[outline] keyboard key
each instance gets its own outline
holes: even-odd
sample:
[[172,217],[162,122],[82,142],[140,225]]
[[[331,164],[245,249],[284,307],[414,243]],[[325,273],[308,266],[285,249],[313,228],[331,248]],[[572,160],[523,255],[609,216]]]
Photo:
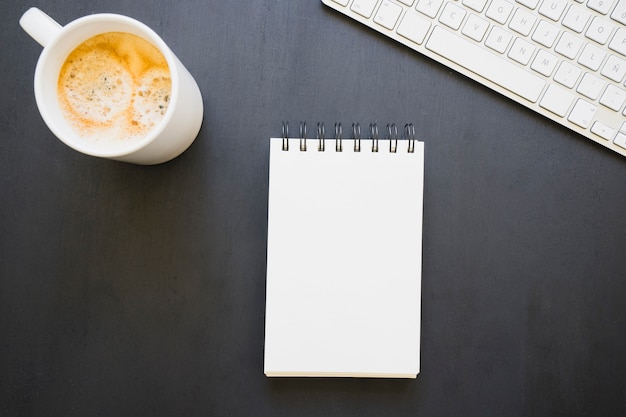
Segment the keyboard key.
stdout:
[[592,21],[590,25],[585,34],[586,37],[595,41],[602,45],[607,42],[612,32],[614,27],[612,23],[606,19],[595,17]]
[[615,111],[619,111],[623,106],[626,99],[626,91],[623,90],[613,85],[609,85],[603,94],[600,100],[600,103],[609,108]]
[[567,0],[545,0],[542,4],[539,9],[539,13],[543,15],[554,21],[558,21],[563,13],[567,5]]
[[541,20],[538,25],[532,36],[533,40],[549,48],[551,48],[555,41],[559,33],[559,30],[557,26],[551,24],[544,20]]
[[541,49],[537,54],[531,66],[532,69],[547,77],[551,76],[558,62],[557,57]]
[[516,0],[516,2],[525,6],[529,8],[530,9],[534,9],[538,6],[539,2],[539,0]]
[[379,8],[377,13],[374,19],[375,22],[386,28],[390,30],[394,28],[399,17],[402,11],[402,7],[398,5],[387,0],[384,0]]
[[609,48],[625,56],[626,56],[626,29],[619,28],[616,32],[609,44]]
[[439,19],[440,22],[453,29],[457,30],[460,26],[466,13],[464,9],[451,3],[447,3],[444,8]]
[[601,74],[614,81],[620,83],[626,74],[626,61],[623,60],[614,55],[610,55],[605,64],[601,72]]
[[552,112],[561,117],[564,117],[569,109],[575,97],[574,95],[567,90],[557,86],[558,85],[549,85],[545,93],[540,102],[540,106]]
[[349,1],[350,0],[333,0],[334,2],[339,4],[344,7],[348,5]]
[[444,0],[419,0],[417,4],[417,10],[422,13],[429,17],[434,18],[437,14]]
[[583,44],[583,41],[572,34],[567,32],[564,32],[556,46],[555,51],[564,56],[570,59],[574,59],[580,50]]
[[520,38],[516,38],[509,52],[508,56],[512,59],[524,65],[528,64],[536,48],[530,43]]
[[597,110],[596,106],[582,99],[578,99],[568,118],[568,120],[577,125],[583,128],[587,128],[590,124],[594,117]]
[[601,91],[605,84],[605,81],[593,75],[586,73],[581,80],[579,85],[576,91],[580,93],[593,100],[596,100],[599,96]]
[[587,4],[587,8],[588,7],[602,14],[606,14],[610,11],[612,6],[614,2],[613,0],[588,0]]
[[578,33],[581,33],[585,27],[589,19],[590,14],[585,8],[574,5],[571,5],[565,17],[562,21],[562,24],[566,27],[571,29]]
[[513,4],[505,0],[493,0],[488,9],[486,13],[487,17],[501,24],[505,24],[513,9]]
[[595,121],[591,128],[591,132],[606,140],[610,140],[614,137],[615,132],[612,128],[605,124],[598,121]]
[[400,24],[397,30],[398,34],[418,44],[422,44],[431,25],[431,22],[418,13],[413,11],[407,11]]
[[617,21],[625,25],[626,25],[626,0],[620,0],[610,16],[611,18],[612,19]]
[[529,35],[533,27],[536,20],[536,17],[520,8],[518,8],[515,12],[513,17],[509,25],[511,29],[525,36]]
[[562,62],[554,77],[554,80],[563,85],[569,88],[573,88],[576,84],[580,75],[581,71],[579,68],[573,65],[568,62]]
[[463,28],[462,33],[478,42],[481,42],[489,26],[489,23],[475,15],[471,14],[468,18]]
[[543,79],[485,50],[469,41],[463,39],[439,27],[435,27],[426,45],[428,49],[483,77],[504,88],[532,102],[537,101],[546,83]]
[[578,60],[579,63],[594,71],[598,70],[606,54],[602,50],[595,46],[591,44],[587,44],[583,50]]
[[622,133],[618,133],[615,139],[614,138],[614,143],[619,146],[625,149],[626,149],[626,135]]
[[376,5],[377,0],[354,0],[350,9],[364,17],[369,18],[372,14]]
[[462,4],[472,9],[477,12],[481,13],[486,4],[486,0],[462,0]]
[[501,54],[505,52],[510,42],[513,37],[514,36],[500,27],[494,26],[491,31],[485,42],[485,45]]

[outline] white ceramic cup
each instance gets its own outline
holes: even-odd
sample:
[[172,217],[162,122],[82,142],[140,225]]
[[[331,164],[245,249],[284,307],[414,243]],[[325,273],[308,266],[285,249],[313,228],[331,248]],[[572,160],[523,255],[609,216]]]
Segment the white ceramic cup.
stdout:
[[[64,143],[76,150],[89,155],[139,164],[157,164],[171,160],[186,150],[195,139],[201,127],[203,116],[203,104],[199,87],[189,72],[160,37],[151,29],[139,21],[125,16],[113,14],[96,14],[80,18],[64,26],[60,25],[46,14],[37,8],[31,8],[20,18],[20,24],[25,31],[44,47],[36,67],[34,81],[34,89],[37,105],[43,119],[52,132]],[[159,49],[168,63],[171,79],[171,92],[168,108],[162,120],[139,141],[128,142],[120,141],[91,141],[81,137],[73,129],[63,115],[59,105],[57,87],[60,70],[68,55],[78,46],[89,38],[107,32],[126,32],[143,38]]]

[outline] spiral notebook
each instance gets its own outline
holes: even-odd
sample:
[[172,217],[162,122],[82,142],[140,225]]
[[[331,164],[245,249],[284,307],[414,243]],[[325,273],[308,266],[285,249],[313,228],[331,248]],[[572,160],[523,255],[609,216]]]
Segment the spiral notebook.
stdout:
[[387,139],[378,140],[375,126],[370,125],[371,138],[359,140],[360,130],[353,127],[353,138],[343,140],[340,127],[335,129],[335,137],[326,140],[318,125],[317,138],[307,140],[301,125],[301,138],[270,138],[267,275],[266,282],[266,315],[264,373],[269,376],[416,378],[420,368],[420,344],[423,172],[424,152],[423,143],[415,140],[411,124],[406,126],[407,139],[399,139],[391,133]]

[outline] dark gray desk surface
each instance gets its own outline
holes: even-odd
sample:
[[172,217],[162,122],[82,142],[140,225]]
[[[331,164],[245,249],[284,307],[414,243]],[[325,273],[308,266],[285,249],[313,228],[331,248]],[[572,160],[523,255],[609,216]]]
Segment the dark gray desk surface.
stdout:
[[[11,416],[146,416],[150,415],[219,416],[622,416],[626,414],[626,160],[433,62],[329,10],[318,1],[46,1],[28,2],[0,0],[1,70],[3,92],[0,104],[0,414]],[[281,120],[318,122],[415,123],[426,145],[421,372],[417,380],[267,379],[263,374],[264,314],[269,136],[279,136]],[[130,15],[153,27],[165,39],[199,82],[206,108],[203,129],[193,146],[179,158],[161,166],[141,167],[79,155],[54,138],[40,118],[34,101],[32,79],[41,48],[17,24],[26,8],[37,5],[63,24],[88,13],[113,12]]]

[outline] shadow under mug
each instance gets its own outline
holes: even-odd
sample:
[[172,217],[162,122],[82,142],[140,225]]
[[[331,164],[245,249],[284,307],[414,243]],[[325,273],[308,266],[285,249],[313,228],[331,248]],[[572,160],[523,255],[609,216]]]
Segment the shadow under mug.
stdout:
[[[96,14],[83,17],[73,21],[65,26],[60,25],[46,14],[37,8],[31,8],[20,18],[20,24],[25,31],[44,47],[36,66],[34,81],[34,90],[37,105],[43,119],[49,128],[60,140],[77,151],[93,156],[146,165],[163,163],[177,157],[189,147],[198,135],[203,120],[203,102],[199,88],[193,77],[160,37],[149,27],[132,18],[115,14]],[[168,108],[160,122],[138,141],[126,142],[122,140],[110,141],[91,141],[81,137],[66,120],[59,105],[57,86],[61,68],[69,54],[78,46],[89,38],[108,32],[125,32],[141,37],[156,47],[166,59],[171,77],[171,92]]]

